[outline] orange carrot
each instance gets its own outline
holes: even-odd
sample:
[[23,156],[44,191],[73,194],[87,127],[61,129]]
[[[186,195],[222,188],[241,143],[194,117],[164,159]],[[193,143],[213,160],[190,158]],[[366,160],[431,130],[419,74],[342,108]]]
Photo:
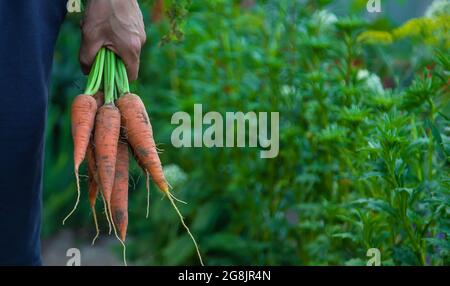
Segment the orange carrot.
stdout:
[[74,100],[72,106],[72,112],[71,116],[72,126],[72,134],[74,146],[74,161],[75,171],[78,172],[79,167],[84,159],[89,143],[90,138],[94,125],[95,121],[95,117],[97,110],[97,103],[93,96],[87,95],[78,95]]
[[[92,134],[92,139],[89,144],[86,156],[87,156],[88,167],[89,189],[89,199],[90,205],[94,212],[96,212],[94,208],[96,199],[98,194],[98,179],[97,168],[95,160],[95,149],[93,139],[95,134]],[[94,97],[98,106],[101,107],[104,102],[104,95],[102,91],[98,91]]]
[[111,197],[111,206],[113,221],[119,233],[119,236],[123,242],[126,238],[126,234],[128,223],[128,178],[129,180],[128,172],[129,164],[128,147],[128,143],[125,141],[120,141],[118,146],[115,173],[114,185]]
[[96,119],[96,127],[94,136],[95,150],[95,159],[97,166],[99,185],[107,204],[109,211],[110,209],[111,195],[114,183],[115,168],[117,153],[118,142],[120,131],[120,112],[114,105],[108,104],[101,107],[98,111]]
[[[86,155],[87,159],[88,167],[89,197],[89,201],[90,205],[95,213],[95,202],[97,197],[98,191],[98,179],[97,168],[95,160],[95,149],[93,139],[93,134],[92,138],[89,144]],[[104,96],[103,92],[99,91],[94,97],[98,106],[102,106],[104,101]]]
[[[96,216],[95,203],[100,188],[99,188],[97,168],[95,161],[95,149],[93,140],[94,136],[92,133],[91,141],[88,148],[87,155],[86,153],[88,163],[89,191],[89,200],[91,208],[93,213],[94,221],[97,230],[96,237],[94,237],[93,242],[94,243],[99,234],[98,224]],[[102,91],[98,91],[94,96],[96,100],[98,106],[102,106],[104,103],[104,94]],[[112,229],[109,217],[108,212],[107,206],[102,194],[101,193],[105,210],[106,218],[109,228],[109,234],[111,234]]]
[[122,116],[122,125],[124,129],[126,137],[140,166],[149,173],[156,185],[166,194],[169,190],[169,186],[165,178],[159,156],[157,152],[155,141],[154,142],[152,127],[145,107],[141,99],[137,95],[131,94],[127,94],[120,97],[116,102]]
[[93,239],[92,244],[94,244],[99,235],[99,230],[96,212],[95,206],[96,200],[98,194],[97,173],[95,159],[94,146],[91,140],[87,150],[86,157],[88,165],[87,170],[88,168],[88,196],[89,202],[93,215],[94,222],[96,230],[96,234]]
[[92,96],[83,94],[76,97],[73,102],[72,107],[71,121],[72,125],[72,133],[74,148],[74,168],[77,186],[77,200],[72,210],[63,221],[63,225],[76,209],[79,201],[80,195],[79,172],[79,168],[85,156],[89,143],[92,130],[93,130],[97,108],[96,100]]
[[175,197],[171,193],[169,189],[169,185],[164,175],[163,170],[154,139],[151,124],[145,107],[141,99],[137,95],[131,94],[127,94],[120,97],[116,102],[122,116],[122,125],[126,137],[140,166],[150,175],[157,186],[168,198],[178,215],[183,226],[186,230],[194,243],[201,265],[203,265],[202,258],[196,240],[185,223],[182,215],[174,202]]
[[98,192],[97,181],[97,169],[95,161],[95,155],[94,146],[92,142],[92,140],[90,144],[89,144],[86,156],[88,165],[88,176],[89,192],[89,196],[88,194],[89,199],[90,207],[94,208]]

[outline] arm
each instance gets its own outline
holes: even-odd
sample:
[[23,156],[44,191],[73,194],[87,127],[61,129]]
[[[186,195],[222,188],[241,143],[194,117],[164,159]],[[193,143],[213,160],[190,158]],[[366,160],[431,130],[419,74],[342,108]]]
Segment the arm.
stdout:
[[125,64],[129,80],[132,81],[136,79],[138,75],[140,55],[141,49],[146,40],[145,27],[144,29],[143,17],[138,5],[137,0],[89,0],[87,4],[84,18],[81,25],[82,31],[82,41],[79,58],[83,72],[87,74],[89,72],[97,52],[103,46],[107,47],[121,57]]

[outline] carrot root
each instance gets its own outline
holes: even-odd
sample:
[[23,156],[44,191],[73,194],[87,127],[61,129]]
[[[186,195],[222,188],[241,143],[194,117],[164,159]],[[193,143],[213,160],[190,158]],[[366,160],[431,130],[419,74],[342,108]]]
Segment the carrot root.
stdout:
[[96,240],[99,236],[100,230],[99,232],[99,228],[97,218],[95,207],[92,207],[92,210],[94,222],[96,230],[96,234],[93,239],[92,241],[92,245],[94,245]]
[[103,200],[105,216],[108,223],[109,230],[108,234],[111,235],[112,229],[111,222],[109,218],[108,211],[107,203],[106,202],[105,198],[102,193],[102,200]]
[[149,216],[150,200],[150,185],[149,180],[150,182],[149,175],[149,174],[146,170],[146,180],[147,196],[147,203],[146,214],[146,218],[147,220]]
[[[117,230],[114,223],[113,224],[112,222],[112,227],[114,231],[114,233],[116,237],[122,245],[123,253],[123,261],[125,266],[127,266],[126,255],[126,246],[124,242],[119,236],[117,232]],[[111,210],[111,208],[109,208],[109,212],[110,220],[113,222],[113,218]]]
[[204,266],[204,265],[200,251],[197,243],[189,228],[184,221],[184,219],[181,213],[175,203],[174,198],[177,199],[169,192],[171,191],[167,190],[165,192],[171,203],[178,215],[183,226],[186,230],[188,234],[193,242],[201,265]]
[[62,225],[65,225],[66,220],[74,213],[78,206],[80,199],[80,189],[79,174],[77,169],[75,172],[77,188],[77,198],[75,204],[73,208],[70,212],[63,220]]

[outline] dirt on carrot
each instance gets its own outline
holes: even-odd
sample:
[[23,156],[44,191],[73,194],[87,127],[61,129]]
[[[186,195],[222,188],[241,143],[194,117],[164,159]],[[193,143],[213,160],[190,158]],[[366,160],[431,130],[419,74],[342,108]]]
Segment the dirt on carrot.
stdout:
[[96,201],[98,194],[98,181],[97,170],[95,160],[95,155],[94,146],[92,140],[91,140],[86,154],[88,174],[88,198],[94,221],[96,231],[96,235],[93,239],[92,244],[94,244],[100,233],[97,216],[95,207]]
[[118,143],[120,132],[120,111],[113,105],[103,105],[98,111],[96,119],[96,127],[94,136],[95,150],[95,159],[97,166],[99,185],[107,204],[108,208],[110,208],[111,199],[111,195],[114,183],[115,169]]
[[114,185],[111,198],[111,206],[113,221],[119,234],[120,239],[125,242],[128,223],[128,184],[129,178],[128,171],[129,167],[128,144],[126,141],[122,140],[119,143],[118,147],[116,164]]
[[166,193],[170,189],[164,175],[163,170],[154,139],[153,132],[147,112],[143,103],[139,96],[132,94],[126,94],[118,99],[116,103],[122,115],[122,125],[124,129],[126,138],[127,139],[140,166],[149,173],[152,179],[162,192]]

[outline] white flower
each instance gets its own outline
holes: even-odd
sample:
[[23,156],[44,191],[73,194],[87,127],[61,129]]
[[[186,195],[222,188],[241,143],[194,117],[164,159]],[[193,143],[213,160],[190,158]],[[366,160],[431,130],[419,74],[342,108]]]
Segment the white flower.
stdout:
[[371,73],[367,70],[359,70],[357,75],[357,79],[362,81],[365,83],[366,87],[372,91],[377,93],[382,94],[384,93],[384,89],[382,83],[380,79],[376,74],[372,73]]
[[312,20],[319,25],[323,27],[328,27],[332,25],[336,22],[338,21],[338,20],[335,14],[332,13],[327,10],[319,10],[321,11],[316,11],[312,16]]
[[450,15],[450,0],[436,0],[432,2],[432,3],[427,9],[425,13],[425,17],[432,18],[438,16],[446,15]]

